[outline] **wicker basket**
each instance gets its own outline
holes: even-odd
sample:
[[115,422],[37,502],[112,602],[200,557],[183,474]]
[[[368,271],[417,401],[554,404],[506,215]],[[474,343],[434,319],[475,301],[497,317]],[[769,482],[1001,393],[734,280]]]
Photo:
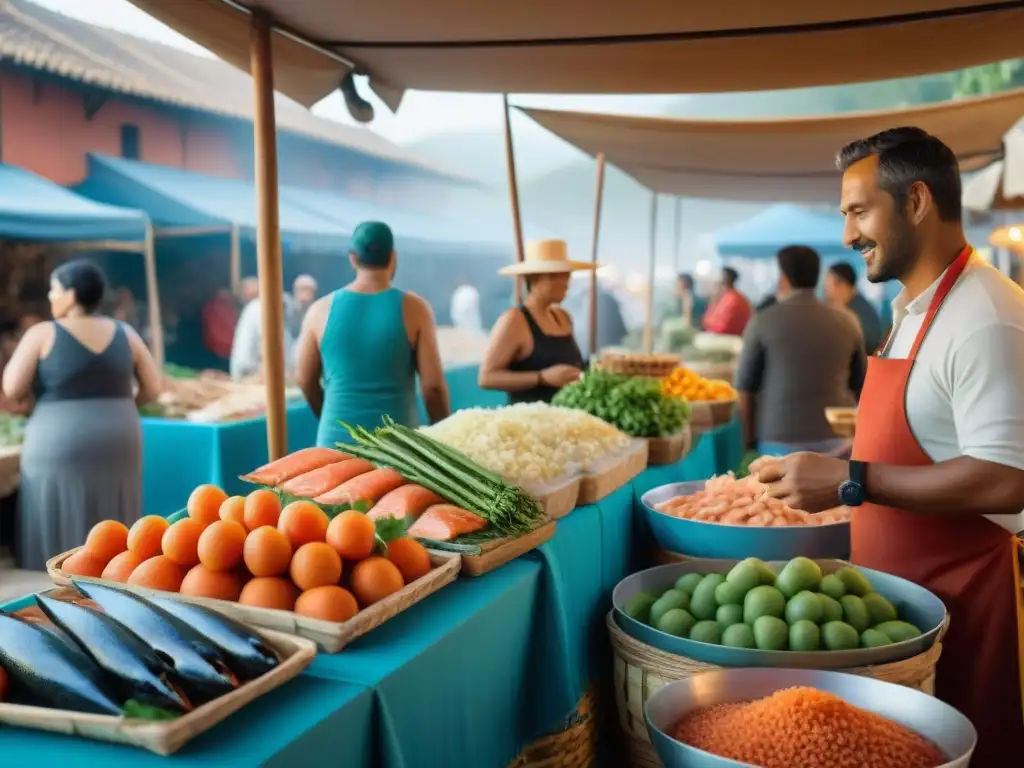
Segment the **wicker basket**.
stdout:
[[[628,766],[639,768],[653,768],[660,766],[649,739],[643,717],[643,705],[655,693],[669,683],[720,667],[656,649],[631,637],[619,628],[611,611],[606,619],[613,649],[613,668],[616,705]],[[925,653],[902,661],[887,664],[837,670],[908,686],[934,696],[935,669],[942,650],[940,633],[939,641]]]
[[600,717],[597,696],[593,688],[581,698],[576,710],[567,720],[562,730],[543,737],[530,744],[509,764],[507,768],[590,768],[597,764]]
[[611,373],[630,376],[641,376],[657,378],[663,378],[671,373],[681,362],[680,356],[672,354],[626,354],[606,352],[602,352],[595,364],[598,369]]

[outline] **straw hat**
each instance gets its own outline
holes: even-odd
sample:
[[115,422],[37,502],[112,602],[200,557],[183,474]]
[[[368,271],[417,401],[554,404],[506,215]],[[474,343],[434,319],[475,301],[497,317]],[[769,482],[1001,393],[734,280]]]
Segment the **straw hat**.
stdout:
[[524,249],[524,261],[500,269],[498,274],[507,275],[530,275],[567,273],[577,271],[594,269],[595,265],[589,262],[575,261],[569,259],[567,245],[564,240],[542,240],[528,242]]

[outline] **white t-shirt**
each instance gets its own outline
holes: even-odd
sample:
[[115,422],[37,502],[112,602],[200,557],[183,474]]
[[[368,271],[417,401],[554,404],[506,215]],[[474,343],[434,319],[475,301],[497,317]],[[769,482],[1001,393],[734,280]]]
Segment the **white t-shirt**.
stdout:
[[480,333],[484,332],[480,306],[480,296],[476,288],[470,285],[460,285],[453,293],[450,308],[450,313],[454,327],[471,332]]
[[[964,455],[1024,470],[1024,291],[975,253],[939,310],[919,350],[908,384],[906,401],[910,427],[925,452],[936,463]],[[942,277],[912,301],[907,302],[904,290],[893,302],[893,332],[884,354],[885,358],[906,359]],[[1012,533],[1024,530],[1024,512],[1017,515],[996,515],[987,517]]]

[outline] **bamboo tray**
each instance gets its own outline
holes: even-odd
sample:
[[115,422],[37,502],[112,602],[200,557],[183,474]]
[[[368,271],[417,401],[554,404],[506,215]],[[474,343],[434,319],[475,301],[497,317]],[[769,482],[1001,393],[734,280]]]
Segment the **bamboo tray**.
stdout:
[[[207,731],[254,700],[299,675],[312,661],[316,654],[316,647],[310,640],[262,628],[258,631],[281,657],[279,665],[269,672],[214,700],[172,721],[156,722],[6,703],[0,703],[0,725],[39,730],[138,747],[162,755],[170,755],[194,738]],[[59,598],[61,589],[46,592]]]
[[689,424],[678,434],[670,437],[660,438],[645,438],[648,448],[647,466],[661,466],[676,463],[689,453],[692,443],[692,430]]
[[827,407],[824,412],[833,432],[836,436],[849,438],[854,436],[856,427],[857,409],[850,407]]
[[[519,537],[508,539],[500,539],[482,544],[480,554],[469,555],[463,554],[461,568],[464,575],[471,577],[481,576],[509,562],[541,545],[553,536],[556,528],[556,521],[550,521]],[[437,554],[432,549],[431,554]]]
[[570,476],[547,483],[535,485],[528,483],[519,485],[523,490],[537,501],[544,513],[552,520],[557,520],[567,515],[580,503],[579,498],[584,477],[576,476]]
[[582,476],[576,506],[592,504],[614,492],[633,479],[645,469],[648,463],[649,443],[644,439],[633,439],[625,450],[604,459],[591,466],[587,474]]
[[734,408],[737,402],[736,397],[728,400],[700,401],[691,401],[691,423],[695,426],[706,428],[715,427],[728,423],[733,417]]
[[[332,622],[300,616],[290,611],[254,607],[217,599],[187,596],[120,584],[119,586],[144,596],[154,595],[203,605],[244,623],[311,640],[327,653],[337,653],[350,643],[455,580],[460,571],[460,554],[430,551],[431,561],[435,568],[430,573],[377,603],[362,610],[347,622]],[[54,583],[61,586],[70,586],[70,578],[60,570],[61,563],[81,548],[77,548],[50,559],[47,563],[47,572]],[[75,577],[84,582],[103,582],[99,578]]]

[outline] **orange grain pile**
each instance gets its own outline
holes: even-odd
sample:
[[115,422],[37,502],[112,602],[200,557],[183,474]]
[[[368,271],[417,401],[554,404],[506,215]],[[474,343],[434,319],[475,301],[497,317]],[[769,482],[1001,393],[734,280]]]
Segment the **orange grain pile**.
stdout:
[[946,758],[934,744],[906,728],[876,714],[854,707],[836,696],[807,687],[793,687],[757,701],[716,705],[690,713],[678,723],[674,736],[681,742],[713,754],[764,768],[934,768],[946,762]]

